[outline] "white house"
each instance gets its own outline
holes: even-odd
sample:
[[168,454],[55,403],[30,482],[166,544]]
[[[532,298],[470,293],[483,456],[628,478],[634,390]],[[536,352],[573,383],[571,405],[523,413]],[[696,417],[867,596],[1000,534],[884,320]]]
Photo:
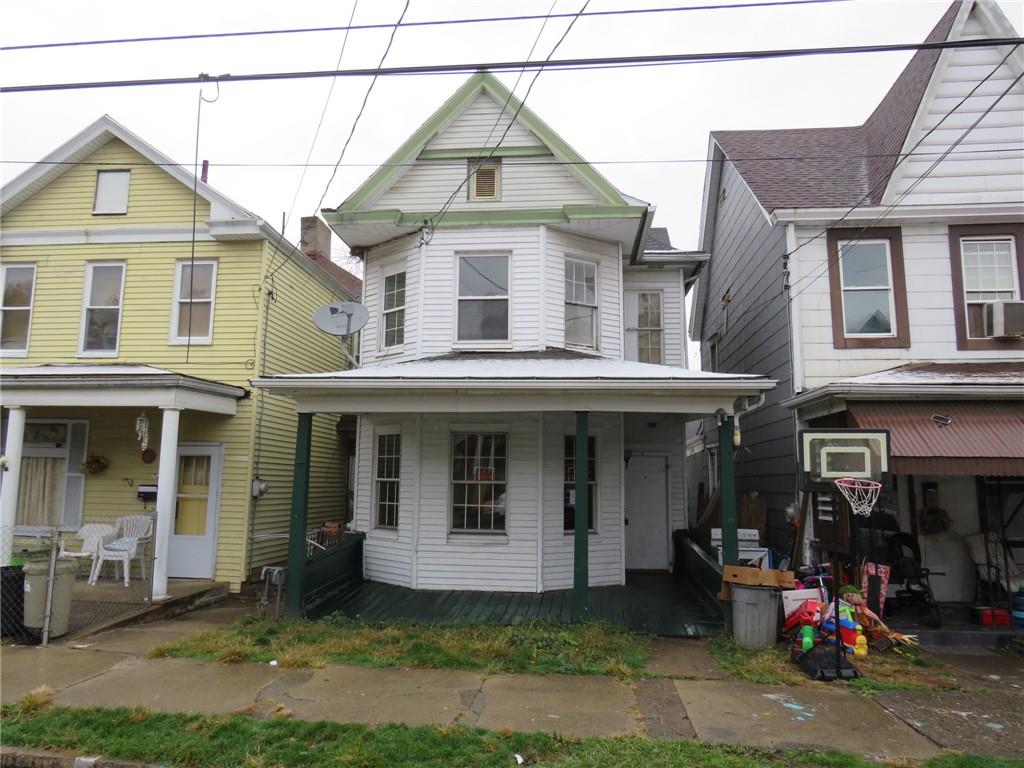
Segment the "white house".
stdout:
[[[476,73],[337,209],[323,211],[324,219],[365,263],[364,303],[371,319],[361,333],[361,369],[345,372],[264,377],[254,385],[294,397],[300,414],[328,412],[359,415],[354,529],[365,532],[365,575],[372,580],[413,588],[533,592],[574,587],[585,597],[587,585],[623,585],[629,569],[669,570],[671,531],[687,524],[682,464],[684,423],[691,418],[716,415],[731,435],[733,417],[756,403],[775,383],[766,378],[686,370],[685,289],[705,255],[675,250],[663,230],[651,229],[655,207],[618,191],[488,72]],[[577,459],[589,466],[585,481],[573,472]]]
[[1024,496],[1024,168],[1024,49],[985,42],[1019,36],[994,1],[956,0],[940,19],[927,41],[977,41],[973,47],[918,51],[863,125],[833,128],[721,131],[711,133],[701,246],[711,257],[700,277],[690,332],[701,341],[704,368],[764,374],[780,380],[765,406],[747,421],[744,452],[737,462],[737,491],[761,494],[769,503],[769,544],[787,550],[791,527],[785,522],[784,506],[797,500],[795,433],[805,427],[853,427],[890,430],[896,488],[882,502],[920,543],[925,565],[943,573],[931,579],[939,600],[968,601],[975,596],[975,571],[964,540],[985,528],[1002,535],[1001,515],[1010,545],[1024,543],[1024,515],[1012,516]]

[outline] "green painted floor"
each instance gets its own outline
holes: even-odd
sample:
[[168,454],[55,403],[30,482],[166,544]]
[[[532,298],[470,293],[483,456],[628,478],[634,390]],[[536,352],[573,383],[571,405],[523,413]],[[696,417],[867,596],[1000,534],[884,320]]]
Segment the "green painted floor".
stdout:
[[[440,624],[477,623],[515,624],[530,621],[566,622],[571,619],[571,590],[558,590],[538,593],[415,590],[376,582],[366,582],[319,612],[324,614],[339,610],[348,616],[374,623],[397,621]],[[692,584],[665,573],[629,572],[626,585],[590,588],[591,617],[656,635],[690,637],[704,637],[722,630],[721,616],[716,605]]]

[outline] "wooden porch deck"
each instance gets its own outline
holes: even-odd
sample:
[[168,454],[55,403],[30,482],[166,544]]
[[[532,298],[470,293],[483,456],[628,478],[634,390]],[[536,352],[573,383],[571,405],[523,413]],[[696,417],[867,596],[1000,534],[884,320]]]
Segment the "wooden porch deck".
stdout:
[[[414,623],[449,624],[472,623],[513,624],[535,621],[548,622],[566,622],[572,619],[572,590],[557,590],[539,593],[416,590],[368,581],[319,611],[320,616],[335,611],[372,623],[403,621]],[[692,583],[667,573],[629,572],[626,585],[590,588],[591,618],[639,631],[663,636],[702,637],[722,631],[722,621],[717,606]]]

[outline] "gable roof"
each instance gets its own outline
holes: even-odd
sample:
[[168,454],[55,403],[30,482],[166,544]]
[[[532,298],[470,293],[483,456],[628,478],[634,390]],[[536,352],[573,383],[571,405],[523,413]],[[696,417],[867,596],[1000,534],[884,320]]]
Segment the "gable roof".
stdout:
[[482,93],[487,93],[500,104],[508,106],[504,110],[516,116],[516,121],[532,132],[557,160],[564,162],[570,171],[606,205],[627,205],[626,198],[606,178],[584,160],[578,153],[492,74],[486,71],[479,71],[466,80],[444,104],[432,115],[358,188],[338,208],[322,210],[325,214],[365,210],[377,196],[391,186],[417,158],[431,140],[448,125]]
[[[820,207],[850,207],[862,203],[878,204],[903,146],[940,55],[941,50],[918,50],[868,119],[859,126],[797,129],[712,131],[712,139],[732,162],[762,206],[769,211],[779,208]],[[972,0],[954,0],[926,39],[928,43],[948,40],[963,1],[973,5]]]
[[[111,140],[119,140],[164,171],[210,204],[210,233],[217,239],[262,239],[270,241],[304,268],[355,299],[361,294],[361,280],[332,262],[325,263],[305,256],[264,220],[195,176],[168,156],[108,115],[104,115],[91,124],[0,188],[0,215],[7,213],[43,189],[73,167],[75,163],[84,161]],[[319,268],[310,265],[317,263]]]

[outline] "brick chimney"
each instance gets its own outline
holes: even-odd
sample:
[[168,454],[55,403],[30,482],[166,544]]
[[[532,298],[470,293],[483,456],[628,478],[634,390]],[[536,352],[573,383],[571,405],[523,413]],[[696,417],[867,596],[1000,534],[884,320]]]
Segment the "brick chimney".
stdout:
[[300,250],[314,261],[331,261],[331,230],[323,220],[315,216],[308,216],[301,219]]

